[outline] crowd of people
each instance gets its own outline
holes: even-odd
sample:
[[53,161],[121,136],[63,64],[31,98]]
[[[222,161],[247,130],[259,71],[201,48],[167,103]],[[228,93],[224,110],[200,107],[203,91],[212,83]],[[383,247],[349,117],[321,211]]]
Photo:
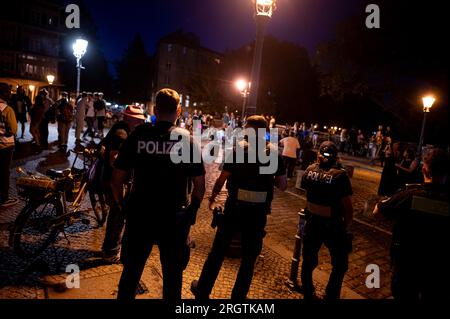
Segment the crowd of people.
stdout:
[[[190,253],[190,227],[196,223],[196,216],[204,197],[206,188],[205,169],[202,161],[175,163],[171,157],[171,132],[189,137],[198,119],[202,129],[214,126],[214,117],[195,110],[192,114],[186,113],[181,116],[180,97],[173,89],[162,89],[156,96],[155,114],[149,118],[140,106],[130,105],[123,111],[123,118],[112,126],[107,135],[103,136],[103,127],[106,104],[101,93],[82,93],[73,106],[64,91],[58,101],[52,102],[45,90],[40,91],[33,105],[19,92],[11,99],[9,87],[0,86],[0,128],[1,206],[6,207],[14,204],[14,200],[8,197],[9,173],[18,126],[27,110],[32,118],[30,131],[37,145],[44,145],[48,136],[48,124],[54,121],[58,122],[58,142],[61,149],[67,149],[68,133],[74,120],[76,143],[80,144],[83,138],[100,137],[99,154],[91,182],[102,195],[109,208],[102,251],[105,262],[124,264],[117,295],[119,299],[133,299],[148,257],[154,245],[158,245],[163,275],[163,298],[172,301],[180,300],[184,271],[189,263]],[[329,249],[333,266],[324,297],[329,300],[339,299],[342,285],[352,248],[352,235],[348,232],[353,219],[352,188],[349,177],[339,162],[339,151],[353,151],[357,146],[353,137],[348,140],[341,138],[337,145],[331,141],[320,142],[317,126],[295,123],[292,127],[287,124],[280,139],[283,154],[279,154],[276,169],[270,174],[261,174],[261,169],[269,164],[258,159],[255,163],[249,159],[248,151],[252,142],[245,138],[232,153],[232,160],[224,162],[209,199],[209,208],[214,211],[218,208],[217,197],[226,184],[228,195],[212,246],[198,280],[192,281],[191,290],[197,299],[209,299],[227,251],[236,233],[241,233],[242,259],[231,297],[234,301],[246,299],[252,281],[255,264],[262,249],[267,217],[271,212],[275,186],[282,191],[287,190],[287,179],[292,178],[296,164],[300,163],[302,171],[301,187],[306,191],[306,224],[303,235],[302,269],[301,276],[305,299],[312,300],[317,298],[312,275],[318,264],[318,253],[323,243]],[[438,283],[407,280],[418,274],[423,278],[430,267],[423,263],[417,274],[407,269],[408,262],[414,263],[417,255],[411,245],[421,220],[425,221],[430,230],[429,245],[442,250],[438,236],[433,237],[433,228],[448,226],[448,165],[448,155],[436,149],[423,159],[423,166],[420,174],[418,160],[413,149],[403,148],[399,143],[393,144],[391,132],[380,127],[374,137],[379,155],[384,151],[381,194],[393,197],[379,204],[373,213],[395,219],[394,241],[401,242],[401,252],[393,251],[395,297],[413,299],[439,296]],[[232,114],[223,114],[223,127],[252,129],[256,131],[256,143],[264,145],[268,153],[274,148],[262,130],[277,127],[275,117],[251,116],[242,120]],[[415,180],[421,175],[424,183],[397,193],[397,187]],[[192,138],[186,138],[190,146],[180,150],[189,153],[189,159],[199,147]],[[246,153],[244,163],[235,161],[239,147]],[[400,211],[408,211],[415,218],[406,222]],[[389,180],[395,174],[396,183]]]

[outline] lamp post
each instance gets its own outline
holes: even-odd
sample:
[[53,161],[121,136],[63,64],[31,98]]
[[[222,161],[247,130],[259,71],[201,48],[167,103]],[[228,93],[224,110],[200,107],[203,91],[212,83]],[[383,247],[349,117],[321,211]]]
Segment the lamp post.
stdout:
[[235,83],[236,88],[240,91],[243,96],[242,116],[242,120],[244,120],[245,114],[245,110],[246,106],[247,98],[250,93],[249,89],[250,87],[250,83],[242,79],[238,80]]
[[80,81],[81,69],[85,69],[84,68],[81,63],[81,59],[85,54],[87,50],[88,45],[88,41],[83,39],[77,39],[73,45],[73,53],[77,60],[77,66],[76,64],[77,72],[77,94],[76,96],[78,97],[80,93]]
[[268,22],[271,18],[276,6],[275,7],[276,0],[253,0],[255,4],[256,35],[253,63],[251,75],[252,90],[251,90],[249,98],[249,102],[246,109],[246,113],[249,115],[253,115],[256,114],[257,102],[257,98],[259,87],[259,82],[262,59],[265,32],[266,28]]
[[423,111],[424,115],[423,119],[421,132],[418,149],[417,156],[420,157],[422,156],[422,150],[424,141],[424,137],[426,122],[427,115],[430,111],[435,102],[435,98],[432,96],[426,96],[422,98],[423,106]]

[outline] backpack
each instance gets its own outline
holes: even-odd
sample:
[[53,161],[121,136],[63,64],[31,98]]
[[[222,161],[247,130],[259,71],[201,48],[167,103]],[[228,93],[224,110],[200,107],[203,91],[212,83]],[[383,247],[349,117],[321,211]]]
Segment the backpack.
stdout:
[[101,100],[99,100],[94,102],[94,107],[96,111],[100,111],[104,109],[105,109],[105,102]]
[[56,122],[57,114],[57,110],[56,105],[51,105],[48,109],[44,114],[44,118],[50,123],[54,124]]
[[73,113],[73,109],[71,105],[65,100],[61,100],[59,106],[58,104],[58,109],[59,113],[58,116],[58,121],[67,122],[72,122],[74,117]]

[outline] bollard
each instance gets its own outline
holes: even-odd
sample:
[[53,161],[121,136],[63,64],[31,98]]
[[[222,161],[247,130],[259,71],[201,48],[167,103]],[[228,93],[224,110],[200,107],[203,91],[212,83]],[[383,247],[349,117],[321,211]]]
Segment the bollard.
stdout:
[[290,276],[286,283],[291,290],[300,291],[300,286],[298,283],[298,273],[300,262],[301,253],[302,247],[302,241],[304,237],[305,219],[305,214],[303,209],[302,211],[298,213],[299,217],[299,222],[297,232],[295,236],[295,242],[292,260],[291,265]]

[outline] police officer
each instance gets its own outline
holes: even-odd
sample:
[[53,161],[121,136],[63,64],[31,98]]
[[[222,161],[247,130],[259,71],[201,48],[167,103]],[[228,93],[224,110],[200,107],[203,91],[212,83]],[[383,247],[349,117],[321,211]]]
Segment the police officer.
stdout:
[[424,177],[424,184],[408,185],[390,198],[379,203],[374,210],[374,216],[383,216],[394,221],[391,250],[392,278],[392,294],[395,299],[412,301],[419,300],[429,301],[444,300],[449,301],[449,270],[450,265],[447,256],[450,247],[448,238],[449,218],[448,154],[440,149],[432,149],[424,156],[422,169]]
[[307,203],[305,211],[306,224],[303,251],[303,261],[301,273],[302,286],[305,300],[316,298],[312,275],[318,264],[318,253],[322,245],[325,244],[331,255],[332,270],[326,290],[326,300],[332,300],[339,299],[343,280],[348,267],[348,255],[351,251],[351,236],[347,231],[353,217],[353,208],[351,199],[352,189],[350,181],[345,170],[341,168],[337,162],[338,150],[334,142],[326,141],[320,147],[317,163],[310,166],[304,173],[301,185],[306,191]]
[[[255,133],[253,142],[249,139],[242,141],[226,159],[221,173],[214,186],[210,199],[210,206],[212,210],[216,198],[226,181],[227,183],[228,196],[225,204],[223,220],[217,231],[212,248],[203,267],[199,280],[192,283],[191,290],[197,299],[208,299],[218,275],[226,253],[234,235],[240,232],[242,248],[242,261],[231,296],[232,300],[242,300],[246,298],[252,280],[255,262],[261,251],[265,234],[264,230],[273,197],[274,185],[283,191],[286,189],[286,172],[282,159],[272,145],[268,144],[265,139],[265,132],[268,124],[263,116],[252,116],[247,119],[246,126],[247,134]],[[275,151],[274,161],[271,172],[263,172],[261,168],[271,164],[262,164],[258,159],[252,163],[249,153],[256,150],[258,145],[266,152]],[[242,162],[238,161],[238,147],[244,154]]]
[[[119,285],[118,299],[133,299],[148,257],[155,243],[159,247],[163,276],[163,299],[174,301],[181,299],[182,280],[189,227],[195,223],[196,214],[204,195],[205,188],[204,167],[200,156],[193,156],[194,151],[200,153],[198,145],[194,144],[188,131],[175,127],[174,124],[181,111],[179,94],[172,89],[163,89],[157,93],[155,109],[157,121],[154,126],[147,123],[139,126],[132,132],[122,146],[115,162],[112,180],[112,188],[115,199],[125,212],[127,221],[122,245],[121,258],[124,267]],[[187,145],[182,144],[182,152],[189,150],[188,159],[180,163],[175,162],[172,157],[175,144],[173,136],[187,140]],[[132,172],[135,180],[125,208],[123,204],[123,186],[129,179]],[[193,187],[192,194],[189,203],[188,192],[192,180]]]

